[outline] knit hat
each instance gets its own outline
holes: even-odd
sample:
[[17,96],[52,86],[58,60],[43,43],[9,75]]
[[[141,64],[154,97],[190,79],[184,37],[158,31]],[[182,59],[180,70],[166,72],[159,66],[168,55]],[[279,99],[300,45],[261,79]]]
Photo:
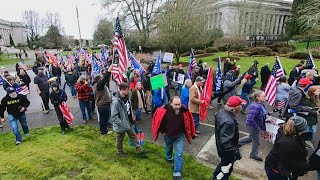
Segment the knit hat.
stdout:
[[290,119],[294,121],[296,129],[298,133],[302,132],[307,131],[307,122],[305,118],[298,116],[294,116],[290,118]]

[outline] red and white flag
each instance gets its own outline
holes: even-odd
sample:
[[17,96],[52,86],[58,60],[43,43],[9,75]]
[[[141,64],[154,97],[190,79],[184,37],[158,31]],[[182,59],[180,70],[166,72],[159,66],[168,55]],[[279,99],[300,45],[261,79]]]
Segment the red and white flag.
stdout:
[[270,76],[269,77],[265,91],[266,97],[267,100],[270,105],[273,106],[275,105],[276,93],[277,82],[281,76],[284,76],[285,74],[280,61],[279,57],[277,57],[274,65]]
[[126,71],[128,67],[128,58],[126,46],[124,39],[124,38],[120,24],[119,18],[116,19],[115,29],[115,33],[113,43],[114,46],[113,51],[113,62],[111,70],[111,74],[113,75],[113,78],[118,85],[124,81],[124,77],[123,75]]
[[60,109],[63,115],[63,116],[66,120],[69,125],[72,124],[74,117],[71,112],[69,107],[68,106],[66,102],[62,102],[59,106]]
[[203,105],[202,103],[200,106],[200,120],[203,122],[207,116],[208,112],[207,107],[210,105],[211,101],[213,81],[213,70],[211,66],[208,71],[207,78],[207,79],[204,86],[203,91],[202,91],[200,99],[205,101]]

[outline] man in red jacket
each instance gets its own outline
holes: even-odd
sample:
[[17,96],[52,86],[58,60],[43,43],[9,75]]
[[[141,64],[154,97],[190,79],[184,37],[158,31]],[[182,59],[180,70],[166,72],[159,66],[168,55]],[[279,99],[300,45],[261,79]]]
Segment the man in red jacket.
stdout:
[[83,118],[85,125],[87,122],[87,118],[85,110],[87,109],[88,116],[89,120],[92,119],[92,110],[90,100],[90,93],[92,90],[91,86],[89,84],[86,80],[86,77],[82,75],[83,76],[80,76],[76,84],[76,89],[78,96],[79,103],[80,109],[82,113],[82,118]]
[[[165,105],[157,109],[153,117],[152,125],[152,129],[154,138],[154,141],[156,141],[158,137],[158,133],[160,132],[164,135],[164,139],[166,144],[165,148],[167,161],[171,164],[174,159],[174,171],[173,175],[175,180],[179,180],[183,178],[181,176],[181,172],[183,165],[183,157],[185,137],[190,144],[191,142],[191,138],[195,138],[195,128],[193,119],[192,115],[189,111],[185,106],[181,105],[181,101],[179,97],[175,96],[170,102],[170,104]],[[173,146],[175,149],[175,155],[173,159]]]

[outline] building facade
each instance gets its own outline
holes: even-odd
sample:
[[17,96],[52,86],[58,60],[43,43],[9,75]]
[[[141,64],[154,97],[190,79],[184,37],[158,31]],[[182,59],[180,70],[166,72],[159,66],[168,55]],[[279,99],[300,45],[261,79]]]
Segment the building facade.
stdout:
[[290,18],[291,14],[292,2],[289,0],[214,0],[212,4],[208,15],[207,16],[209,29],[214,28],[221,28],[223,31],[225,36],[245,36],[247,40],[252,40],[253,37],[259,40],[275,40],[279,38],[285,34],[285,29],[286,21]]
[[12,22],[1,19],[0,20],[0,45],[7,46],[11,45],[10,44],[10,34],[16,46],[19,43],[23,44],[27,44],[27,38],[28,32],[27,28],[23,23],[19,22]]

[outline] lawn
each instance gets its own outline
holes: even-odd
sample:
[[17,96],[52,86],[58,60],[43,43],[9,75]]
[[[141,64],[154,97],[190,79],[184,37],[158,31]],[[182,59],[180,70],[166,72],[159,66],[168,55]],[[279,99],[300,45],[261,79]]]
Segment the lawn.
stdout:
[[[241,66],[241,73],[243,73],[250,68],[250,67],[255,59],[259,62],[259,70],[267,63],[271,64],[269,65],[270,69],[272,69],[276,56],[268,56],[264,57],[240,57],[239,56],[240,60],[238,60],[236,64]],[[215,60],[221,57],[227,57],[227,52],[218,52],[211,56],[202,58],[197,58],[196,56],[196,60],[198,63],[200,59],[205,62],[207,62],[209,66],[211,65],[215,70],[217,66],[217,62],[212,60],[215,59]],[[282,57],[280,57],[280,61],[288,76],[291,70],[293,69],[295,65],[299,63],[300,59],[293,59]],[[189,57],[182,57],[181,59],[180,57],[180,62],[189,62]],[[261,85],[261,81],[257,81],[256,87],[260,87]],[[317,67],[320,67],[320,61],[315,61]],[[223,62],[222,64],[222,69],[223,67]]]
[[[299,43],[295,43],[294,45],[297,50],[306,50],[307,46],[307,42],[297,42]],[[315,48],[319,48],[320,46],[320,41],[313,41],[309,43],[309,49]]]
[[[144,156],[140,156],[136,155],[135,148],[129,146],[127,136],[124,142],[124,150],[128,153],[128,157],[124,159],[119,158],[116,154],[115,141],[115,134],[106,136],[100,135],[97,128],[86,126],[76,126],[73,131],[62,136],[58,126],[46,128],[33,129],[30,136],[26,137],[22,143],[18,147],[14,143],[14,137],[12,133],[8,133],[0,134],[0,154],[0,179],[97,179],[118,179],[124,180],[135,179],[139,180],[160,179],[166,180],[171,179],[173,171],[170,165],[165,160],[163,147],[148,142],[143,146],[149,153]],[[212,173],[212,169],[199,163],[191,156],[185,154],[185,165],[182,172],[184,179],[209,180]]]
[[[21,61],[20,60],[15,58],[11,58],[13,57],[13,55],[9,56],[9,59],[7,55],[8,54],[4,54],[0,55],[0,66],[4,66],[14,64],[17,62]],[[27,61],[30,59],[25,59],[25,61]]]

